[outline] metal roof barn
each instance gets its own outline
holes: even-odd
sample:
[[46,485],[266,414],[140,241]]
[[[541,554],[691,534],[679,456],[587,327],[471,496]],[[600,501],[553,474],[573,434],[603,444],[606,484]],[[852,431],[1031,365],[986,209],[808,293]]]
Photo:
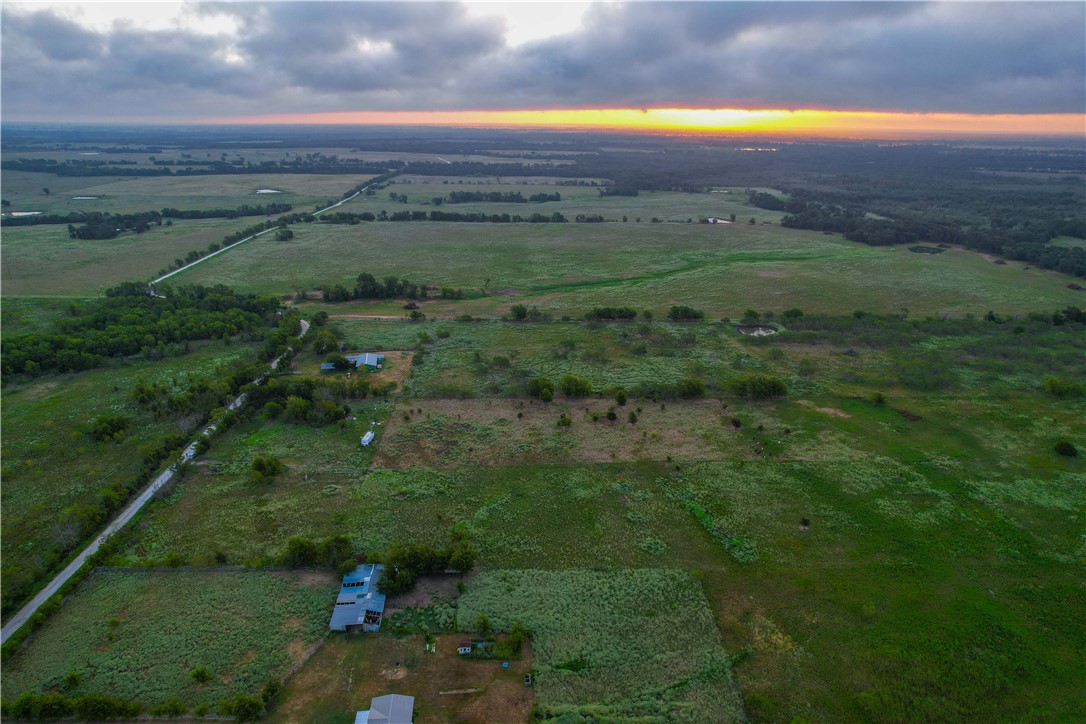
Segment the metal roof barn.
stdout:
[[362,564],[343,578],[340,591],[328,627],[333,631],[349,631],[360,630],[368,632],[375,632],[379,630],[385,603],[385,596],[377,592],[376,586],[385,566],[378,564]]

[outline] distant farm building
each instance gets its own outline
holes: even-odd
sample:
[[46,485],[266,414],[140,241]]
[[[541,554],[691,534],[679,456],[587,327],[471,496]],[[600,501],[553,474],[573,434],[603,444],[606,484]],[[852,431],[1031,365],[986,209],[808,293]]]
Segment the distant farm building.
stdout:
[[[385,355],[381,354],[365,353],[359,353],[361,354],[345,355],[348,365],[355,369],[364,368],[369,371],[376,371],[382,369],[385,361]],[[321,371],[334,371],[336,368],[335,364],[326,362],[321,364]]]
[[733,222],[725,219],[714,217],[709,217],[707,221],[710,224],[729,224]]
[[372,698],[370,710],[361,710],[356,713],[355,724],[412,724],[413,716],[413,707],[414,697],[402,695],[391,694]]
[[[376,586],[385,566],[378,564],[362,564],[343,578],[340,591],[333,611],[329,626],[331,631],[356,631],[375,632],[379,630],[385,604],[385,596],[376,590]],[[370,721],[390,721],[385,719]]]

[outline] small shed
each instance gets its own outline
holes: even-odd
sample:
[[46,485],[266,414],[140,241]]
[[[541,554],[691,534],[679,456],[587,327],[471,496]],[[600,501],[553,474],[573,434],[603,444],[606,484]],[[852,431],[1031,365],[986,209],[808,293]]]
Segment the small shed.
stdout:
[[472,646],[470,642],[463,642],[463,641],[458,644],[457,653],[460,655],[469,655],[472,651]]

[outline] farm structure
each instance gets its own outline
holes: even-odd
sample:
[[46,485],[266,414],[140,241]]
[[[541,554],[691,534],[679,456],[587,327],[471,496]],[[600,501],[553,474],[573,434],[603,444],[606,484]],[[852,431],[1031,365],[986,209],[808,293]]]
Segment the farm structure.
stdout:
[[344,576],[329,625],[329,630],[352,632],[356,631],[375,632],[379,630],[385,603],[385,596],[376,590],[376,585],[385,566],[378,564],[363,564]]
[[[344,356],[348,364],[355,369],[359,369],[364,368],[368,371],[376,371],[382,369],[384,364],[385,355],[381,354],[365,353],[346,355]],[[321,372],[336,370],[336,364],[327,362],[321,364]]]
[[414,697],[404,695],[391,694],[372,698],[370,710],[361,710],[356,713],[355,724],[412,724]]

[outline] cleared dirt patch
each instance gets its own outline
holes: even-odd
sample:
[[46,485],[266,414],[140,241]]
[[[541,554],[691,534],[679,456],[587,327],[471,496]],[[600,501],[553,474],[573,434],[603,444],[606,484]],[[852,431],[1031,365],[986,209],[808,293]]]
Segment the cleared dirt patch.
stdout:
[[797,404],[812,408],[821,413],[840,418],[851,418],[851,415],[839,409],[830,407],[818,407],[812,402],[808,400],[798,400]]
[[[355,711],[368,708],[371,698],[389,693],[415,696],[414,721],[418,724],[456,722],[527,722],[533,699],[533,689],[523,684],[524,674],[532,670],[531,646],[526,646],[522,659],[510,661],[509,669],[503,670],[501,660],[465,660],[455,653],[462,635],[448,634],[436,636],[436,653],[426,652],[423,636],[412,636],[398,639],[388,634],[374,636],[333,635],[288,684],[268,717],[273,722],[352,721]],[[465,691],[461,694],[441,694],[453,691]]]
[[459,594],[457,588],[459,582],[466,581],[468,577],[461,574],[436,574],[420,576],[414,588],[409,592],[389,597],[386,602],[385,615],[388,619],[396,611],[408,608],[415,608],[431,606],[441,601],[449,601],[455,599]]
[[[483,400],[412,400],[408,409],[401,402],[393,413],[375,459],[375,465],[394,468],[417,466],[452,467],[466,464],[487,465],[521,464],[528,460],[541,463],[602,463],[620,460],[665,460],[686,461],[732,459],[749,457],[749,449],[742,446],[719,401],[653,403],[632,401],[621,407],[613,399],[590,399],[543,403],[536,400],[499,399]],[[557,426],[562,415],[570,417],[570,427]],[[613,407],[616,419],[609,422],[606,414]],[[630,412],[637,417],[636,423],[630,423]]]

